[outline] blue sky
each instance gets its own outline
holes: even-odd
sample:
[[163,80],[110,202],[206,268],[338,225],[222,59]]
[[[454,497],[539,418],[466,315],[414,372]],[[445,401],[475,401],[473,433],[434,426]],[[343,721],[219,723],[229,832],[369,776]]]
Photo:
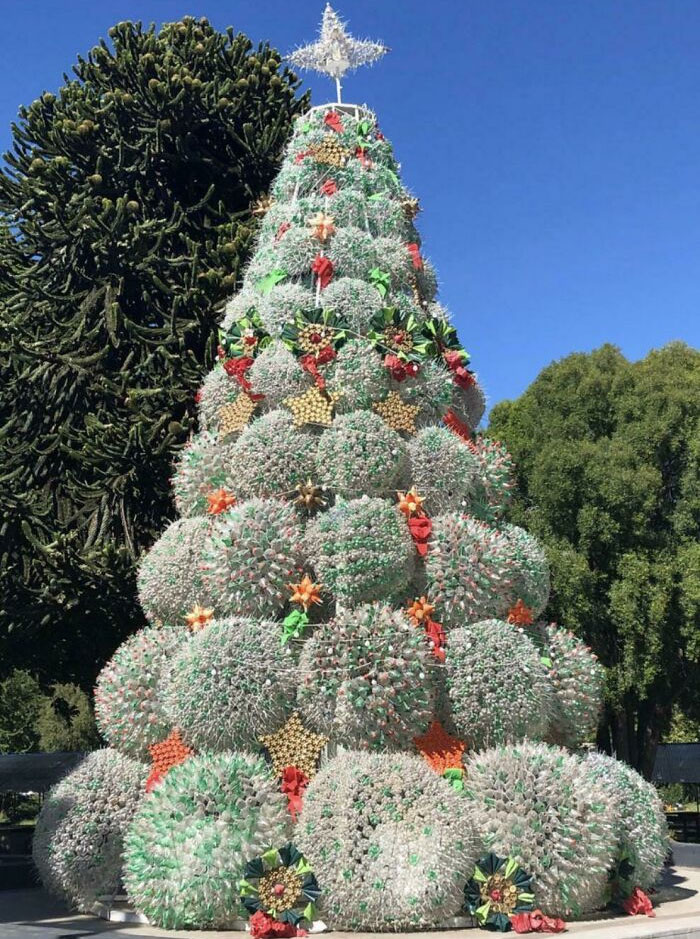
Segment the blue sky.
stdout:
[[[633,360],[674,338],[700,346],[700,2],[690,0],[337,0],[336,7],[356,35],[382,39],[393,49],[379,64],[347,78],[345,98],[372,106],[403,165],[403,178],[421,199],[423,210],[418,220],[426,251],[440,274],[442,300],[450,309],[492,403],[520,394],[548,362],[574,351],[587,351],[609,340]],[[216,27],[233,26],[284,51],[315,38],[324,0],[150,0],[4,0],[0,50],[0,143],[5,150],[18,105],[60,85],[62,74],[117,20],[169,21],[186,14],[207,16]],[[316,104],[331,98],[330,82],[307,76]]]

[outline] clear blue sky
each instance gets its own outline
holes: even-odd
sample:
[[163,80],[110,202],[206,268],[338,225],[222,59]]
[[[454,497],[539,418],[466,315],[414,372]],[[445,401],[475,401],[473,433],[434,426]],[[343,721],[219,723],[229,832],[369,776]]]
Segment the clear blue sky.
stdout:
[[[426,253],[439,269],[442,301],[450,308],[492,403],[519,394],[551,359],[613,341],[633,360],[674,338],[700,346],[700,0],[337,0],[335,5],[355,35],[381,39],[393,49],[379,64],[347,78],[346,98],[373,106],[403,165],[403,179],[419,195],[423,208],[419,221]],[[172,20],[186,14],[207,16],[216,27],[233,26],[284,51],[315,38],[324,0],[24,0],[4,0],[0,48],[0,142],[5,150],[18,105],[60,85],[63,72],[121,19]],[[330,98],[331,84],[310,77],[315,104]]]

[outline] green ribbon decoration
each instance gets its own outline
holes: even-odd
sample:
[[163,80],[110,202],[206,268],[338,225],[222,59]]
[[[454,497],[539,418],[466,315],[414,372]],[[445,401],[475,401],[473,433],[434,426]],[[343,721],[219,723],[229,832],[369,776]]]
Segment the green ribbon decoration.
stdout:
[[281,644],[284,645],[291,639],[301,638],[306,627],[309,621],[307,614],[298,610],[294,610],[282,621],[283,633],[281,639]]
[[286,278],[288,275],[286,271],[282,269],[274,269],[257,281],[256,286],[261,293],[266,294],[278,283]]
[[390,285],[390,276],[388,272],[382,271],[380,268],[376,267],[369,271],[369,277],[372,284],[378,291],[381,297],[385,297],[389,291]]
[[449,781],[451,786],[457,791],[464,791],[464,771],[459,768],[448,768],[442,774],[445,779]]

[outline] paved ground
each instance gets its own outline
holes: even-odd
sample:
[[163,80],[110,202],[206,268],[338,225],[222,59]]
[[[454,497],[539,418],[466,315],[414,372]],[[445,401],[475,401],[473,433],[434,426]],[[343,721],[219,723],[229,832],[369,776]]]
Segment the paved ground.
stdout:
[[[242,934],[234,932],[165,931],[153,927],[111,923],[89,916],[73,915],[39,889],[0,892],[0,939],[122,939],[146,939],[150,937],[165,937],[169,939],[195,939],[202,936],[208,939],[235,939]],[[661,902],[655,918],[637,917],[606,917],[569,924],[569,932],[587,939],[700,939],[700,849],[696,846],[681,846],[675,853],[677,867],[666,872],[658,898]],[[473,937],[486,934],[453,930],[431,933],[431,939],[458,939],[463,934]],[[333,939],[368,939],[372,934],[333,933]]]

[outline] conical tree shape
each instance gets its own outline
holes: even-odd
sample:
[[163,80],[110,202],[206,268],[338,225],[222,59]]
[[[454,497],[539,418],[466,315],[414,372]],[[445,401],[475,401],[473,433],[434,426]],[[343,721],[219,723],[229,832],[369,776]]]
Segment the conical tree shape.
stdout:
[[[534,539],[502,518],[512,484],[505,449],[473,437],[484,399],[446,312],[436,300],[436,280],[413,223],[418,203],[403,186],[390,145],[364,107],[318,106],[299,119],[265,211],[255,253],[223,323],[219,361],[199,391],[200,429],[175,468],[174,495],[181,514],[143,558],[139,575],[140,602],[153,625],[123,646],[99,678],[96,711],[101,730],[112,746],[132,756],[154,755],[149,789],[125,839],[125,882],[133,902],[152,922],[166,926],[227,926],[240,914],[239,891],[248,911],[296,925],[312,918],[317,877],[323,921],[339,929],[436,927],[461,912],[482,843],[516,859],[502,867],[518,880],[517,902],[481,916],[526,909],[530,874],[553,915],[601,906],[622,833],[616,799],[579,759],[549,742],[575,747],[595,728],[601,690],[601,668],[582,644],[557,626],[534,622],[548,603],[547,561]],[[480,869],[501,872],[500,860],[486,860]],[[464,750],[476,751],[464,780]],[[305,858],[284,847],[291,835]]]

